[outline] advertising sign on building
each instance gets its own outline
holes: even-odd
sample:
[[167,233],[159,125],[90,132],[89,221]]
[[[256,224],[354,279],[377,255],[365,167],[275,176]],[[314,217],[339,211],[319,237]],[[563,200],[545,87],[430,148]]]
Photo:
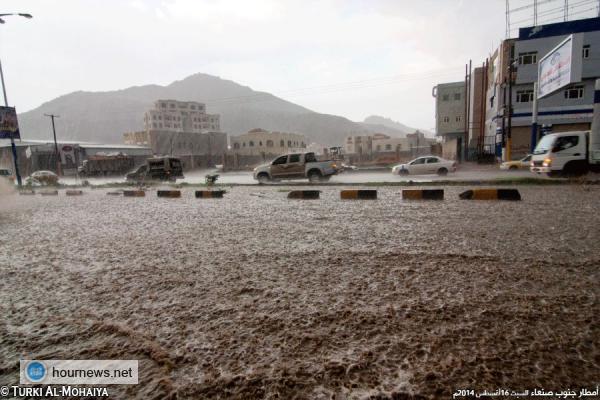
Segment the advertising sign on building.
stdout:
[[0,107],[0,139],[20,138],[19,130],[16,111],[14,107]]
[[564,40],[541,59],[538,66],[538,98],[544,97],[572,83],[581,81],[582,59],[581,55],[583,36],[580,34],[572,34]]

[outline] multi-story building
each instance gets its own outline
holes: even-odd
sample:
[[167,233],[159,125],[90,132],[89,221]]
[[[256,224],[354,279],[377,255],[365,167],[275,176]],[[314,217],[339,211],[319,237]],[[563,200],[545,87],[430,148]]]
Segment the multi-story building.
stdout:
[[515,39],[508,39],[501,42],[498,48],[491,54],[486,63],[485,78],[485,109],[483,138],[482,143],[478,143],[479,151],[484,154],[493,154],[500,158],[503,152],[504,140],[503,133],[506,129],[507,125],[508,84],[509,80],[509,66],[513,56]]
[[[571,34],[580,34],[584,37],[580,56],[582,60],[582,80],[538,100],[538,124],[542,133],[590,129],[594,90],[594,82],[600,75],[600,18],[584,19],[523,28],[519,29],[519,37],[503,41],[499,47],[488,59],[488,65],[486,89],[486,116],[483,148],[496,154],[498,158],[506,159],[506,140],[510,125],[511,139],[511,158],[517,158],[530,152],[533,97],[533,84],[538,78],[538,61]],[[512,113],[508,112],[510,102],[512,106]]]
[[205,104],[191,101],[159,100],[155,102],[155,109],[149,110],[145,113],[144,120],[145,130],[158,130],[176,132],[196,132],[211,131],[216,132],[220,131],[220,116],[216,114],[207,114]]
[[436,135],[442,138],[442,156],[449,159],[463,160],[466,155],[464,150],[465,146],[464,144],[468,137],[465,117],[466,113],[465,82],[442,83],[434,87],[433,94],[436,100]]
[[407,159],[408,158],[424,154],[431,154],[431,144],[436,140],[430,138],[426,138],[422,132],[418,131],[408,134],[404,137],[394,138],[384,134],[378,133],[371,135],[351,136],[347,137],[344,146],[344,152],[352,162],[362,162],[389,163]]
[[355,155],[359,157],[363,156],[368,156],[372,154],[372,146],[373,136],[367,135],[360,135],[356,136],[347,136],[344,146],[345,154],[351,155]]
[[238,136],[234,136],[230,137],[230,148],[232,153],[242,156],[260,156],[265,160],[283,154],[290,152],[301,152],[306,151],[307,143],[307,138],[303,135],[294,133],[278,132],[271,132],[257,128]]
[[206,167],[221,163],[227,151],[227,135],[220,131],[220,116],[207,114],[204,104],[196,102],[183,102],[172,100],[157,100],[153,109],[146,112],[144,118],[144,126],[145,130],[141,131],[124,133],[124,140],[125,144],[149,146],[155,155],[171,155],[181,158],[186,168]]
[[519,38],[514,47],[514,59],[516,66],[516,76],[512,91],[512,157],[518,157],[530,152],[533,93],[533,84],[538,78],[538,61],[571,34],[581,34],[583,38],[583,46],[578,55],[582,60],[581,80],[538,100],[538,124],[545,126],[545,131],[559,132],[590,129],[593,112],[594,86],[596,79],[600,77],[600,17],[582,20],[565,22],[519,29]]

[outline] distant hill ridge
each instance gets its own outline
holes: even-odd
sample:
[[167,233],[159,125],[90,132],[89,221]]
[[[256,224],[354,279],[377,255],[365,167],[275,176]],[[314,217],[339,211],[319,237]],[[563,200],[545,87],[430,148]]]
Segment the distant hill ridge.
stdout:
[[63,140],[75,140],[105,143],[122,143],[124,132],[142,130],[144,113],[159,99],[176,99],[182,101],[197,101],[206,103],[208,113],[221,114],[221,129],[231,135],[238,135],[258,127],[268,130],[303,133],[312,141],[326,145],[341,145],[346,136],[379,132],[394,136],[401,136],[415,130],[381,117],[370,117],[363,123],[358,123],[339,116],[318,113],[265,92],[255,91],[248,87],[210,75],[198,73],[165,86],[153,85],[136,86],[114,91],[96,92],[77,91],[46,102],[38,108],[18,115],[23,139],[51,139],[51,129],[45,113],[53,113],[61,116],[57,121],[57,136]]

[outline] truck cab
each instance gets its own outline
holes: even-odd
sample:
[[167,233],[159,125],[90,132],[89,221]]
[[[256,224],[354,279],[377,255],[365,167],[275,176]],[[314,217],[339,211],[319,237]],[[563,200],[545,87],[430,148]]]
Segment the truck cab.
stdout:
[[538,173],[544,173],[553,176],[560,174],[567,175],[578,175],[586,173],[589,169],[588,161],[589,131],[574,131],[568,132],[550,134],[543,137],[537,145],[532,155],[530,166],[531,172]]

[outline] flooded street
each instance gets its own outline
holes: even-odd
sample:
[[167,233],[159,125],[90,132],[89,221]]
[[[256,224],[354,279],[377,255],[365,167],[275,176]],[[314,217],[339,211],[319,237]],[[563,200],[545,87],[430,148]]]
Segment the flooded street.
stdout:
[[181,199],[159,199],[152,190],[143,199],[106,196],[107,189],[86,190],[82,197],[3,195],[0,213],[0,306],[0,385],[17,384],[20,359],[140,359],[140,385],[108,387],[111,398],[356,399],[450,398],[456,389],[556,390],[597,386],[599,382],[600,360],[599,288],[600,186],[519,187],[523,202],[457,200],[464,187],[446,187],[445,201],[402,201],[400,188],[380,187],[377,201],[341,201],[338,187],[321,187],[321,200],[287,200],[285,187],[231,187],[222,199],[196,199],[192,189],[183,189]]
[[[500,170],[495,166],[474,166],[469,165],[454,173],[450,173],[446,176],[439,176],[434,174],[401,176],[392,174],[390,170],[382,169],[346,172],[332,176],[329,182],[334,184],[345,183],[351,184],[360,183],[379,183],[383,182],[394,183],[412,181],[419,182],[467,180],[485,180],[530,178],[547,179],[544,175],[534,174],[527,170],[507,171]],[[176,183],[205,184],[205,174],[220,174],[217,183],[224,184],[259,184],[253,178],[252,171],[237,171],[221,172],[214,169],[187,171],[184,179],[178,179]],[[85,178],[92,185],[99,185],[125,182],[125,177],[84,178],[80,179],[74,177],[62,177],[60,182],[69,185],[80,184]],[[306,179],[293,181],[307,183]]]

